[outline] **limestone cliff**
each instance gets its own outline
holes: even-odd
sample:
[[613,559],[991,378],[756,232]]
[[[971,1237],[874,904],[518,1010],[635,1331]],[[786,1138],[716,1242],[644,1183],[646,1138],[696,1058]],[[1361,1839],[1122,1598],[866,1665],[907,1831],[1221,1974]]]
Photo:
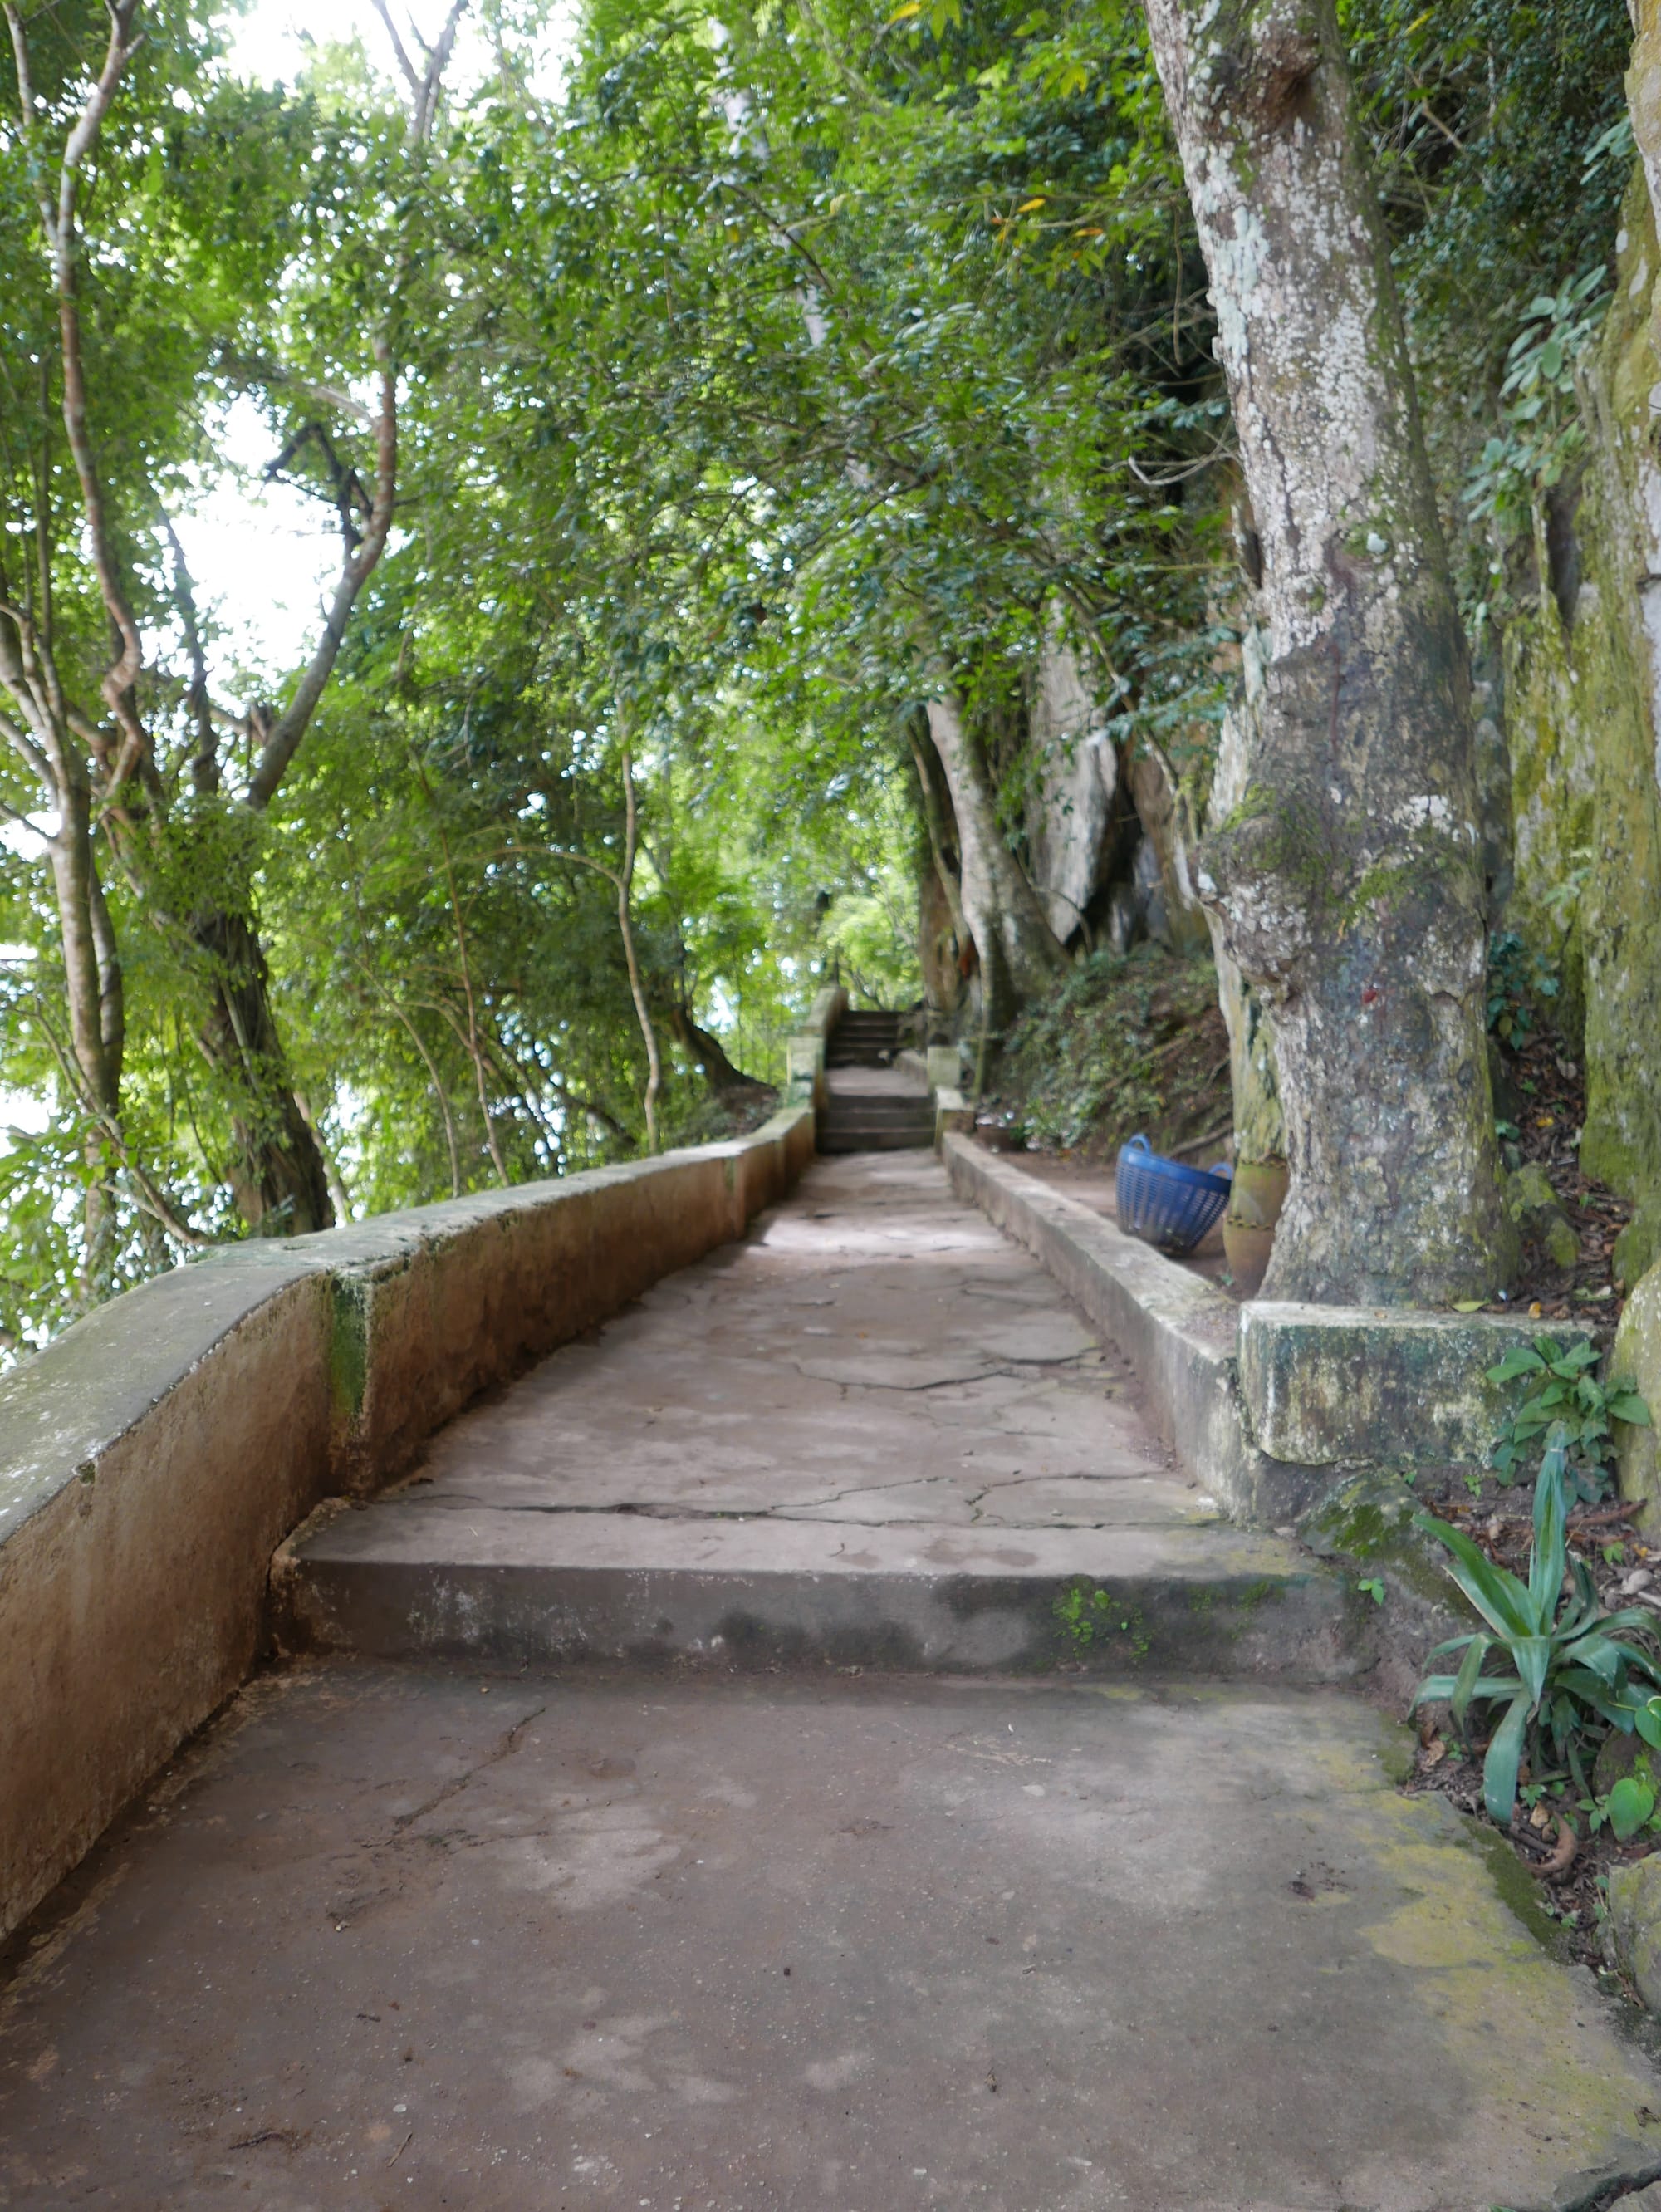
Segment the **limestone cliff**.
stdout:
[[[1508,921],[1532,946],[1563,962],[1567,1024],[1584,1031],[1588,1102],[1582,1157],[1588,1171],[1640,1203],[1623,1272],[1635,1279],[1661,1237],[1661,259],[1649,191],[1640,167],[1627,198],[1617,246],[1617,282],[1603,332],[1581,380],[1588,442],[1583,470],[1542,502],[1504,643],[1514,847]],[[1642,66],[1642,40],[1631,83],[1640,145],[1661,143],[1661,74]]]

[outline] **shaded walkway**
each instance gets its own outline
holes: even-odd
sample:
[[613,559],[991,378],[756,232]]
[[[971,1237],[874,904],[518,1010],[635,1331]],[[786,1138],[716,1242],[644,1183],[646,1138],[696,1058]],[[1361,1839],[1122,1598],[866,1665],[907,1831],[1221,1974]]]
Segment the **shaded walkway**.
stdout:
[[894,2212],[896,2206],[998,2212],[1463,2212],[1554,2204],[1561,2177],[1609,2156],[1650,2157],[1637,2109],[1655,2102],[1654,2079],[1612,2041],[1588,1977],[1553,1966],[1506,1909],[1444,1804],[1398,1799],[1379,1765],[1391,1733],[1358,1703],[1316,1692],[835,1682],[483,1678],[333,1662],[260,1686],[64,1898],[0,2028],[0,2203],[173,2212],[253,2203],[263,2212]]
[[[288,1574],[290,1644],[391,1656],[664,1657],[1004,1669],[1131,1652],[1235,1673],[1303,1671],[1329,1680],[1337,1662],[1336,1591],[1278,1540],[1229,1527],[1204,1493],[1174,1473],[1136,1407],[1127,1372],[1075,1314],[1044,1269],[952,1194],[932,1155],[910,1151],[821,1162],[746,1241],[664,1282],[589,1343],[569,1346],[437,1438],[413,1481],[304,1540]],[[1056,1620],[1057,1601],[1080,1576],[1110,1587],[1124,1601],[1079,1650],[1068,1647]]]
[[436,1440],[421,1472],[421,1510],[644,1510],[681,1516],[742,1514],[862,1525],[1084,1527],[1140,1523],[1167,1527],[1217,1515],[1211,1503],[1167,1470],[1167,1456],[1135,1407],[1128,1373],[1075,1315],[1043,1269],[950,1193],[932,1157],[905,1152],[822,1164],[809,1170],[791,1204],[763,1218],[750,1239],[659,1285],[597,1338],[557,1352],[497,1402],[465,1415]]
[[[1029,1260],[951,1200],[926,1157],[823,1164],[747,1243],[663,1284],[631,1312],[452,1426],[411,1484],[302,1543],[292,1575],[345,1606],[335,1626],[463,1641],[494,1619],[494,1661],[397,1665],[336,1655],[257,1680],[94,1851],[15,1946],[0,2009],[0,2206],[183,2212],[246,2203],[265,2212],[887,2212],[910,2206],[994,2212],[1521,2212],[1591,2203],[1599,2179],[1661,2169],[1643,2125],[1661,2090],[1584,1972],[1556,1964],[1510,1908],[1447,1804],[1395,1793],[1403,1737],[1353,1696],[1248,1676],[1311,1629],[1287,1549],[1219,1525],[1142,1425],[1125,1376]],[[1054,1577],[1119,1563],[1102,1632],[1114,1680],[895,1677],[833,1660],[826,1638],[881,1628],[893,1589],[928,1596],[906,1662],[924,1665],[928,1638],[1052,1619]],[[588,1613],[658,1652],[652,1668],[548,1667],[529,1653]],[[794,1672],[705,1632],[737,1609],[753,1622],[817,1621],[821,1641]],[[1246,1560],[1263,1562],[1251,1635],[1215,1632]],[[706,1607],[692,1665],[670,1633],[680,1605]]]

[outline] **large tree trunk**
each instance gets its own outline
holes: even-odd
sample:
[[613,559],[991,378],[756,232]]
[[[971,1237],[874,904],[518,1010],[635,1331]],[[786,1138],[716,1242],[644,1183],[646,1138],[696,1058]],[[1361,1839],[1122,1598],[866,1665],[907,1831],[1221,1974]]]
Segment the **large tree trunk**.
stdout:
[[[1214,908],[1207,912],[1218,977],[1219,997],[1229,1036],[1235,1165],[1285,1158],[1286,1139],[1271,1017],[1263,998],[1244,977],[1228,950],[1220,914]],[[1207,825],[1215,829],[1233,814],[1245,796],[1249,761],[1263,702],[1264,640],[1253,623],[1242,639],[1241,693],[1225,708],[1208,805]]]
[[941,761],[930,733],[926,712],[919,708],[906,718],[906,735],[918,781],[926,854],[918,854],[918,961],[924,994],[928,1042],[947,1042],[955,1035],[967,969],[973,957],[970,933],[961,903],[959,842]]
[[998,1034],[1026,1003],[1041,994],[1069,963],[1020,862],[1009,848],[997,820],[995,794],[980,748],[965,728],[957,705],[949,698],[937,698],[927,704],[929,727],[952,798],[961,863],[961,899],[979,957],[986,1025]]
[[212,998],[209,1013],[200,1032],[203,1046],[233,1102],[233,1127],[238,1157],[229,1173],[233,1197],[246,1224],[261,1236],[302,1234],[329,1226],[334,1219],[327,1169],[314,1133],[297,1102],[270,1000],[268,967],[252,918],[245,912],[215,909],[197,915],[192,932],[209,963]]
[[748,1073],[731,1061],[719,1041],[700,1026],[685,1005],[673,1004],[668,1011],[668,1025],[672,1035],[694,1061],[716,1096],[728,1103],[770,1088],[760,1079]]
[[1440,1302],[1489,1293],[1508,1277],[1515,1250],[1498,1194],[1483,1009],[1485,939],[1469,674],[1382,227],[1358,131],[1331,0],[1145,0],[1209,275],[1248,489],[1262,547],[1270,661],[1242,801],[1200,850],[1200,892],[1219,914],[1228,951],[1273,1007],[1292,1184],[1264,1295],[1341,1302]]
[[1082,930],[1088,938],[1087,912],[1102,884],[1118,782],[1118,757],[1077,656],[1052,611],[1052,619],[1040,644],[1029,718],[1029,740],[1037,776],[1028,802],[1028,846],[1033,881],[1055,936],[1064,943]]

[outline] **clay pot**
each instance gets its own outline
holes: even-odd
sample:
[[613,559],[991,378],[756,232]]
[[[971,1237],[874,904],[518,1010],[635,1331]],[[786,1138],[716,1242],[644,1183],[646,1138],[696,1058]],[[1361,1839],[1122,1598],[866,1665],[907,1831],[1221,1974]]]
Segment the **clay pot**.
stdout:
[[1224,1251],[1237,1289],[1244,1298],[1254,1298],[1262,1285],[1273,1249],[1275,1229],[1288,1187],[1289,1173],[1284,1160],[1236,1163],[1229,1202],[1223,1223]]
[[1223,1242],[1225,1253],[1236,1289],[1245,1299],[1254,1297],[1261,1287],[1273,1251],[1274,1229],[1239,1221],[1232,1213],[1227,1213],[1223,1224]]
[[1272,1230],[1280,1215],[1289,1185],[1289,1170],[1284,1159],[1270,1159],[1260,1161],[1241,1161],[1235,1164],[1228,1208],[1228,1215],[1246,1225]]

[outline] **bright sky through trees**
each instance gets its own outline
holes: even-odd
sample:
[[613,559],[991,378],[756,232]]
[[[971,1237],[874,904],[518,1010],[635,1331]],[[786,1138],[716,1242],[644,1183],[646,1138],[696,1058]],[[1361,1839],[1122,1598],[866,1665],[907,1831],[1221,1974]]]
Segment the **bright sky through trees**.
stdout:
[[[219,581],[213,602],[223,637],[209,658],[216,678],[235,664],[277,672],[303,661],[339,562],[338,523],[331,507],[289,485],[260,481],[272,455],[271,434],[252,400],[231,410],[221,449],[233,472],[208,487],[193,514],[179,518],[179,535],[193,574]],[[390,75],[388,33],[371,0],[252,0],[244,14],[231,17],[230,65],[234,72],[266,84],[294,82],[316,52],[330,44],[359,43],[376,70]],[[558,89],[574,27],[569,8],[555,8],[543,29],[533,88],[549,95]],[[446,80],[453,92],[465,94],[492,66],[493,53],[479,22],[464,18]],[[446,9],[439,0],[427,0],[413,11],[416,28],[436,37]],[[392,15],[407,43],[411,10],[397,3]]]

